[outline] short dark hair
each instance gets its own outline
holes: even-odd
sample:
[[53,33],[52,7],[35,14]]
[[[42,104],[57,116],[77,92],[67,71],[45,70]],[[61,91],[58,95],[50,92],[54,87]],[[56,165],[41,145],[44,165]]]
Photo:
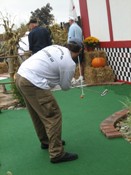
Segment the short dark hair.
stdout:
[[71,51],[76,53],[80,51],[81,49],[81,47],[76,43],[72,41],[72,42],[67,43],[67,48]]
[[35,19],[30,19],[30,22],[29,20],[28,24],[33,23],[37,23],[37,19],[33,18]]

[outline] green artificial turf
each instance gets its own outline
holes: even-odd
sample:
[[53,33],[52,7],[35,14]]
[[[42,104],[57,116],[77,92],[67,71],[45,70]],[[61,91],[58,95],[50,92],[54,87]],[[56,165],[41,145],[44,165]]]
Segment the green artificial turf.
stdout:
[[[12,81],[12,79],[10,78],[5,78],[7,79],[0,80],[0,83],[7,83]],[[11,90],[12,88],[11,89],[11,84],[5,84],[5,87],[7,91]]]
[[[65,147],[65,151],[74,152],[78,153],[79,159],[74,161],[58,164],[50,164],[48,152],[49,151],[40,149],[40,144],[35,133],[32,122],[26,109],[20,110],[5,110],[0,113],[0,175],[6,175],[6,171],[11,171],[15,175],[124,175],[130,175],[131,167],[131,144],[122,138],[110,139],[106,138],[101,132],[99,127],[101,122],[110,115],[117,111],[121,110],[123,107],[121,101],[123,101],[126,97],[130,97],[130,85],[124,85],[115,85],[88,87],[84,88],[85,97],[82,99],[80,98],[81,92],[81,88],[76,88],[65,92],[61,91],[57,91],[53,92],[61,108],[63,115],[63,131],[62,136],[66,143]],[[102,97],[100,94],[104,89],[108,89],[108,93]]]

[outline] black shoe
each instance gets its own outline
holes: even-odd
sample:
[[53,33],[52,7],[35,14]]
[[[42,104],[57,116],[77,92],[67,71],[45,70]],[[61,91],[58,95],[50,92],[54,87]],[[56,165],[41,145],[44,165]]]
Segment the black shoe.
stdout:
[[[49,145],[47,144],[41,143],[41,149],[48,149]],[[65,141],[63,139],[62,141],[62,145],[65,145]]]
[[72,161],[78,159],[78,155],[74,153],[70,153],[66,152],[62,157],[53,158],[50,160],[52,164],[53,163],[59,163],[63,162]]

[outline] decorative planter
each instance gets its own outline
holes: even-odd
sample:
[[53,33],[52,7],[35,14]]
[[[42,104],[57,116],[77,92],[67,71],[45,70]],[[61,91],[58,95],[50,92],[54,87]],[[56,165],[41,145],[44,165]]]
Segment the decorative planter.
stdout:
[[96,50],[95,49],[95,47],[85,46],[85,50],[89,52],[92,51]]
[[86,51],[94,51],[96,49],[100,48],[100,44],[98,43],[91,43],[93,44],[84,43],[84,47]]

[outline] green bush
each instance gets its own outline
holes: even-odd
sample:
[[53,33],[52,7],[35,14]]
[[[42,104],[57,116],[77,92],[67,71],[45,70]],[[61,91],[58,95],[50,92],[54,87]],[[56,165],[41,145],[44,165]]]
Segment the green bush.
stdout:
[[21,106],[25,107],[26,106],[24,100],[22,96],[18,90],[15,84],[12,84],[11,87],[13,94],[14,98],[18,100]]

